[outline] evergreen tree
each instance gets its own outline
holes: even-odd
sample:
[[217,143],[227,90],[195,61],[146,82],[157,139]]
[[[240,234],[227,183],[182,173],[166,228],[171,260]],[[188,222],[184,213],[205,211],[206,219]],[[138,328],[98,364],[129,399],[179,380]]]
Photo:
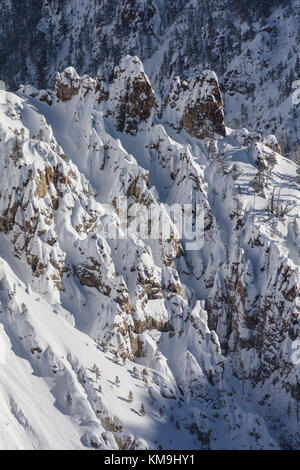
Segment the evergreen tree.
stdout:
[[132,403],[133,401],[133,394],[131,390],[130,389],[128,396],[127,400],[128,400],[129,403]]
[[139,412],[141,416],[144,416],[146,412],[144,404],[142,402]]

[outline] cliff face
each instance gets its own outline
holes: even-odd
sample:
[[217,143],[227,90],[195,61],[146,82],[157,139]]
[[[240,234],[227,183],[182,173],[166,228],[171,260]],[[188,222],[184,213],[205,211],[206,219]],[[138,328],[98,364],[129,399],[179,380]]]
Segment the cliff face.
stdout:
[[183,129],[189,134],[197,138],[202,139],[209,137],[213,137],[214,132],[215,132],[225,137],[226,133],[224,122],[224,116],[223,103],[217,78],[213,72],[208,71],[201,74],[203,75],[181,82],[177,76],[171,85],[170,91],[166,98],[163,108],[163,118],[165,122],[169,124],[179,132]]
[[299,86],[295,82],[300,79],[300,58],[298,53],[300,36],[299,23],[299,4],[297,0],[246,1],[216,0],[183,1],[179,0],[84,0],[80,2],[69,0],[60,1],[52,0],[26,0],[21,3],[17,0],[0,0],[1,11],[0,26],[1,35],[0,52],[0,78],[5,81],[9,89],[16,90],[21,83],[30,83],[39,88],[53,87],[56,72],[72,65],[81,75],[87,74],[95,78],[97,73],[112,81],[115,67],[126,54],[139,57],[145,64],[145,69],[154,87],[164,100],[174,77],[178,75],[187,81],[206,69],[214,70],[219,78],[224,98],[227,124],[235,129],[246,127],[263,135],[275,134],[285,156],[299,157],[300,134],[296,123],[299,118],[296,96]]
[[[65,448],[181,448],[183,440],[189,448],[297,448],[299,444],[299,362],[296,357],[299,334],[299,198],[297,166],[280,155],[274,136],[263,140],[259,134],[224,126],[223,104],[216,74],[206,71],[187,81],[175,78],[164,101],[159,98],[137,57],[125,56],[115,69],[112,81],[80,75],[71,67],[56,75],[54,90],[40,90],[24,85],[17,94],[5,93],[0,106],[0,257],[0,331],[5,347],[0,352],[3,369],[0,378],[4,390],[5,416],[15,430],[0,446],[49,448],[57,446],[56,434],[44,434],[42,423],[46,412],[50,422],[66,430],[58,445]],[[191,252],[189,233],[181,234],[170,210],[185,206],[191,210],[191,221],[200,206],[204,216],[203,243]],[[7,382],[5,370],[13,363],[28,386],[20,394],[17,373]],[[148,234],[160,222],[170,230],[165,237]],[[142,402],[146,405],[146,417],[136,414]],[[134,396],[133,405],[126,397],[131,389]],[[44,396],[42,409],[37,404],[40,396]],[[36,372],[34,378],[27,372],[30,368]],[[147,222],[143,232],[139,224]]]

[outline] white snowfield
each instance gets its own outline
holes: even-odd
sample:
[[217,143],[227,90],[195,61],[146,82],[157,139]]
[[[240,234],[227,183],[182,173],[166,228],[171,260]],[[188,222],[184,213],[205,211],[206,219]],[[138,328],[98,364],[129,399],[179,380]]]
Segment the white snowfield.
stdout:
[[[292,360],[294,342],[299,338],[300,232],[299,167],[274,151],[277,142],[271,137],[263,144],[258,134],[226,128],[226,137],[213,132],[213,122],[203,115],[198,123],[208,136],[198,140],[189,133],[188,109],[196,104],[197,98],[215,104],[216,75],[207,71],[202,76],[204,88],[199,91],[197,79],[170,91],[170,103],[160,103],[138,58],[126,56],[116,69],[112,84],[80,76],[71,67],[57,75],[55,91],[39,91],[26,85],[16,94],[6,92],[0,108],[0,449],[278,449],[299,447],[300,369]],[[123,237],[118,202],[120,196],[149,208],[175,204],[202,203],[205,211],[205,241],[200,251],[186,251],[185,240],[178,240],[175,226],[168,240],[140,239],[131,226],[128,237]]]

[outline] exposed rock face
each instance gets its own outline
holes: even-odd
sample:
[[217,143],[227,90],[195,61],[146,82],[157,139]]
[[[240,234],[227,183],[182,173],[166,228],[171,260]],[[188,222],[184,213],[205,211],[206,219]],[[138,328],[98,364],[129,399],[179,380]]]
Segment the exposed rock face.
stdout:
[[[62,70],[72,64],[80,75],[85,74],[95,77],[100,70],[107,81],[120,59],[128,54],[136,55],[146,63],[146,70],[153,86],[161,91],[164,99],[172,79],[177,76],[187,79],[205,68],[213,70],[218,74],[226,105],[226,122],[239,120],[239,125],[265,134],[275,133],[284,154],[299,155],[300,127],[294,124],[297,117],[297,108],[292,99],[294,93],[299,93],[292,86],[299,78],[300,71],[299,58],[294,48],[299,48],[300,37],[298,29],[300,11],[297,0],[282,1],[278,0],[254,0],[250,3],[243,0],[237,2],[208,0],[103,0],[99,2],[88,0],[77,2],[66,0],[62,3],[46,0],[29,0],[21,6],[15,2],[0,0],[1,11],[0,26],[2,37],[0,48],[0,61],[1,79],[5,81],[8,89],[15,90],[23,83],[30,83],[39,88],[52,87],[57,70]],[[32,28],[24,30],[23,23],[30,24]],[[25,66],[24,54],[28,58]]]
[[[164,121],[170,124],[179,132],[183,129],[192,136],[201,139],[212,137],[215,132],[223,136],[226,135],[224,120],[223,104],[218,82],[216,75],[212,72],[206,71],[199,76],[186,82],[181,82],[179,78],[175,78],[170,92],[162,108],[158,113]],[[138,58],[127,56],[120,62],[119,66],[115,68],[113,81],[109,88],[108,109],[107,113],[113,117],[117,130],[133,135],[136,135],[142,124],[147,122],[158,108],[150,82],[144,71],[143,66]]]
[[[110,378],[103,380],[103,395],[92,372],[94,356],[116,375],[122,374],[122,382],[134,387],[137,379],[125,360],[136,361],[142,383],[139,392],[155,416],[155,404],[171,402],[183,436],[196,448],[298,448],[300,440],[298,425],[299,388],[298,367],[291,355],[299,334],[299,290],[300,282],[299,241],[297,167],[264,144],[259,133],[224,128],[222,101],[215,74],[206,71],[196,79],[174,81],[168,99],[160,109],[154,98],[154,92],[139,60],[125,56],[110,84],[101,78],[79,77],[72,68],[58,75],[54,91],[39,91],[25,85],[19,95],[8,94],[0,110],[0,232],[0,322],[29,359],[33,369],[54,384],[49,392],[66,416],[76,417],[76,410],[83,410],[80,420],[83,429],[76,428],[79,444],[94,448],[145,448],[151,444],[138,441],[125,419],[117,418],[106,396],[131,409]],[[186,232],[177,220],[185,209],[191,225]],[[146,232],[139,231],[139,222],[146,213]],[[203,216],[203,224],[197,227],[198,206]],[[163,236],[157,233],[160,225],[170,228]],[[13,274],[2,260],[4,256],[17,273]],[[202,243],[188,248],[198,235]]]
[[268,135],[270,136],[265,137],[263,141],[264,144],[272,150],[277,153],[281,155],[282,155],[282,151],[280,146],[277,140],[276,136],[272,135]]
[[192,136],[202,139],[212,137],[215,132],[223,136],[226,135],[224,120],[223,104],[218,82],[216,75],[209,71],[203,72],[201,76],[182,82],[177,77],[172,83],[169,95],[167,97],[163,107],[163,119],[175,128],[179,132],[183,129]]
[[149,124],[156,114],[165,122],[169,124],[179,133],[183,129],[190,135],[199,139],[213,137],[214,132],[225,137],[226,133],[224,121],[223,103],[216,74],[210,71],[205,71],[199,76],[182,82],[177,76],[172,83],[170,91],[161,108],[155,98],[155,94],[141,62],[138,57],[125,56],[115,68],[111,83],[106,82],[98,76],[95,81],[86,76],[80,78],[72,67],[67,68],[64,72],[57,74],[56,79],[54,97],[51,92],[40,91],[23,86],[20,90],[51,105],[55,98],[63,102],[69,101],[77,96],[76,100],[82,99],[91,91],[106,116],[111,118],[117,130],[135,136],[141,129]]
[[55,87],[55,91],[56,95],[59,100],[64,102],[66,101],[70,101],[72,97],[78,93],[80,86],[80,79],[73,67],[68,67],[70,68],[65,69],[62,74],[57,74],[56,78]]
[[141,124],[147,122],[151,116],[152,112],[157,108],[156,102],[152,88],[148,78],[145,74],[143,66],[138,58],[128,56],[121,60],[119,66],[115,68],[114,72],[113,81],[110,88],[110,96],[108,113],[113,115],[116,125],[117,131],[124,132],[135,136],[139,129]]

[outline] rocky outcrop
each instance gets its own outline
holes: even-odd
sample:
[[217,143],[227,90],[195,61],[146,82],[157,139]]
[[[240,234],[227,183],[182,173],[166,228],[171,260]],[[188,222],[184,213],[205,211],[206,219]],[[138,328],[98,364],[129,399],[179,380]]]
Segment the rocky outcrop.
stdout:
[[223,136],[227,135],[226,134],[224,119],[223,103],[217,78],[213,72],[205,71],[198,77],[189,79],[188,81],[182,81],[178,78],[175,78],[171,86],[170,91],[163,106],[162,115],[164,121],[173,126],[178,133],[183,129],[192,136],[201,139],[212,137],[215,132]]
[[275,135],[270,135],[266,137],[263,140],[264,145],[265,145],[275,152],[281,155],[282,155],[282,151],[280,146]]
[[55,84],[55,93],[58,99],[63,102],[70,101],[73,96],[77,95],[81,85],[80,78],[77,74],[74,68],[68,66],[61,74],[57,74]]
[[[211,138],[215,133],[225,136],[225,132],[223,104],[217,77],[213,72],[205,71],[200,75],[187,81],[181,81],[178,77],[173,80],[169,93],[160,109],[150,82],[138,57],[126,56],[120,61],[119,65],[115,67],[111,83],[105,82],[99,75],[95,81],[86,76],[80,78],[71,66],[56,76],[55,89],[55,97],[60,101],[65,102],[80,94],[82,100],[90,90],[94,93],[95,99],[102,109],[106,116],[111,118],[117,130],[134,136],[145,125],[151,123],[156,113],[179,133],[183,129],[192,136],[200,139]],[[53,98],[49,92],[30,91],[31,96],[36,96],[52,105]]]
[[141,61],[136,57],[126,56],[114,70],[113,80],[110,89],[110,96],[108,106],[108,114],[112,115],[118,131],[127,133],[131,135],[136,135],[141,125],[147,122],[157,107],[157,105],[150,82],[144,71]]
[[[198,74],[204,67],[216,71],[220,81],[226,104],[226,120],[266,134],[275,133],[284,153],[298,156],[300,139],[299,126],[295,126],[299,73],[299,61],[293,47],[299,43],[298,23],[292,20],[299,14],[297,2],[289,2],[253,0],[248,6],[245,1],[222,4],[216,1],[198,0],[179,1],[134,0],[104,0],[99,4],[85,0],[80,5],[68,0],[63,10],[54,3],[43,0],[37,5],[31,0],[19,10],[7,7],[7,0],[0,0],[5,15],[0,19],[0,29],[3,33],[0,56],[1,60],[2,79],[10,90],[18,89],[20,83],[31,83],[40,88],[52,86],[57,69],[62,69],[72,64],[80,75],[87,73],[95,78],[100,69],[106,81],[112,76],[115,67],[121,58],[129,54],[139,56],[146,64],[146,70],[154,87],[165,97],[172,79],[177,75],[185,79]],[[22,21],[35,26],[23,33]],[[20,51],[24,52],[31,65],[26,67]],[[288,27],[290,37],[284,33]],[[289,107],[284,103],[289,99]],[[12,29],[17,34],[11,35]]]
[[[0,283],[0,321],[9,322],[16,342],[20,341],[35,365],[41,360],[51,377],[56,376],[58,390],[69,390],[58,401],[63,410],[65,401],[72,416],[70,393],[78,384],[85,389],[85,399],[95,412],[96,425],[91,425],[82,439],[85,445],[101,449],[105,441],[98,432],[100,421],[117,439],[108,445],[126,446],[128,434],[121,432],[120,423],[108,417],[100,401],[101,393],[84,368],[74,361],[74,344],[65,362],[61,351],[54,360],[40,334],[33,335],[38,327],[30,311],[37,295],[44,299],[41,312],[50,308],[51,315],[63,318],[73,325],[64,334],[68,339],[81,331],[92,352],[100,351],[112,356],[107,359],[119,374],[128,359],[148,369],[140,378],[153,404],[162,399],[183,403],[183,415],[189,416],[186,428],[200,448],[225,448],[242,445],[248,448],[297,447],[299,443],[297,365],[292,354],[299,334],[299,242],[297,168],[265,144],[258,133],[227,128],[225,137],[222,107],[216,76],[210,71],[186,82],[176,80],[161,113],[157,110],[152,89],[139,61],[135,58],[125,57],[110,84],[98,76],[96,80],[63,72],[60,91],[39,92],[25,86],[19,96],[11,95],[1,109],[0,151],[3,158],[0,162],[0,221],[2,252],[27,285]],[[23,329],[32,319],[32,326],[25,336]],[[62,374],[71,364],[72,376]],[[184,213],[187,217],[184,226],[179,226]],[[30,297],[30,306],[23,305]]]

